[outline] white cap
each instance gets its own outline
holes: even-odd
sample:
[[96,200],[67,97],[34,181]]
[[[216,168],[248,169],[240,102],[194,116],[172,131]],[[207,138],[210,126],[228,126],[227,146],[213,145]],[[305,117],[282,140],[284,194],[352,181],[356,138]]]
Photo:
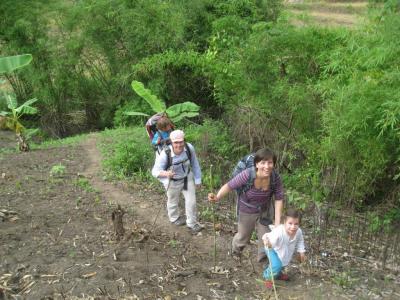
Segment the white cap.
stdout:
[[173,142],[180,141],[184,141],[184,137],[185,135],[183,131],[181,130],[175,130],[170,133],[170,140]]

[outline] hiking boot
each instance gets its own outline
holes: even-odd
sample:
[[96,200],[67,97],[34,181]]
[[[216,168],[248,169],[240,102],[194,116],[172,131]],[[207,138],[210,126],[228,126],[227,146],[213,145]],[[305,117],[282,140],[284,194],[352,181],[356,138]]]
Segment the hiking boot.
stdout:
[[267,261],[268,260],[266,255],[262,255],[260,253],[257,257],[257,262],[262,263],[266,263]]
[[241,260],[241,252],[234,251],[233,250],[230,254],[233,260],[240,262]]
[[289,281],[289,276],[287,274],[281,273],[276,279],[284,281]]
[[203,226],[199,225],[201,224],[195,223],[193,227],[189,227],[189,228],[193,234],[196,234],[203,230]]
[[264,283],[265,287],[268,289],[272,289],[273,287],[273,282],[270,280],[266,280]]
[[186,224],[186,223],[185,219],[181,216],[179,216],[178,219],[171,223],[177,226],[181,226]]

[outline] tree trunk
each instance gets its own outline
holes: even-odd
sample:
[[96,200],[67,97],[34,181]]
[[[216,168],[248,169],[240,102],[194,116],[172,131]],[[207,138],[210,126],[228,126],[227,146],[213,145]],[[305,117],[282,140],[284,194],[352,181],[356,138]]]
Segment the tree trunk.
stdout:
[[112,220],[114,227],[114,231],[117,241],[118,241],[124,236],[125,230],[123,224],[123,216],[125,213],[125,212],[121,207],[119,204],[117,208],[112,213]]
[[29,145],[27,141],[26,140],[25,136],[21,133],[18,133],[16,134],[19,147],[19,150],[22,152],[28,152],[29,150]]

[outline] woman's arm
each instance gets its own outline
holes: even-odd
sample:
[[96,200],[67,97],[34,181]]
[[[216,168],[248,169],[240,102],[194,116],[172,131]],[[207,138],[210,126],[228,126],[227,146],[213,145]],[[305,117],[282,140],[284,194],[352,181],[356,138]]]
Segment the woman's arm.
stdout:
[[222,186],[216,195],[213,193],[209,193],[208,196],[208,200],[211,201],[218,201],[226,195],[232,190],[229,186],[227,182],[226,184]]
[[283,201],[282,199],[278,200],[280,199],[276,200],[275,201],[275,220],[274,225],[277,226],[281,223],[281,219],[283,208]]

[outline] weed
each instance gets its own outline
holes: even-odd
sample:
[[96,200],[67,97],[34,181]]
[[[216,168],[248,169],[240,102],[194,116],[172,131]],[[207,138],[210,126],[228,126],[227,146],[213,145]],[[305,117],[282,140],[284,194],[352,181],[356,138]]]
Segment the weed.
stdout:
[[174,239],[171,239],[168,243],[169,246],[175,249],[176,248],[178,247],[178,241]]
[[357,278],[353,278],[350,273],[349,273],[345,271],[343,272],[335,272],[333,278],[332,276],[332,281],[343,288],[351,288],[358,280]]
[[60,177],[64,175],[66,170],[66,167],[60,163],[59,164],[52,166],[51,170],[50,171],[50,176],[55,177]]
[[256,241],[258,239],[256,231],[253,231],[251,235],[251,239],[250,237],[251,241]]
[[76,182],[76,185],[84,190],[88,192],[94,192],[96,191],[91,185],[88,179],[86,178],[78,178]]
[[205,208],[200,211],[200,216],[202,220],[207,221],[212,221],[213,215],[212,208],[208,206],[205,207]]
[[15,185],[17,189],[21,189],[22,185],[21,181],[17,180],[15,183]]

